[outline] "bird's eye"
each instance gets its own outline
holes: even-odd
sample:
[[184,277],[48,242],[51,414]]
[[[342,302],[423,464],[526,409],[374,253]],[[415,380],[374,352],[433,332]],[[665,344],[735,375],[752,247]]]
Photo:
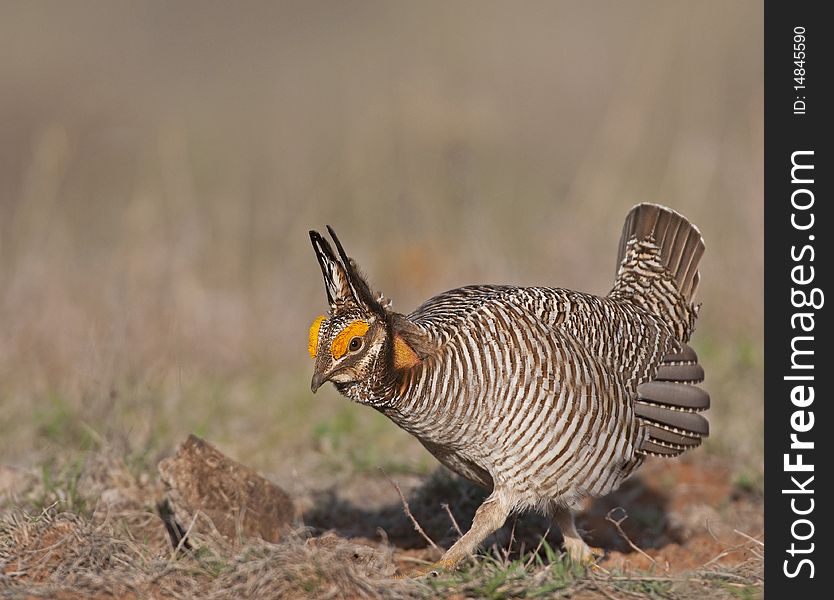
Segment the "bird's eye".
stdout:
[[349,344],[349,351],[354,352],[360,349],[362,345],[362,338],[358,337],[353,337],[355,338],[352,338]]

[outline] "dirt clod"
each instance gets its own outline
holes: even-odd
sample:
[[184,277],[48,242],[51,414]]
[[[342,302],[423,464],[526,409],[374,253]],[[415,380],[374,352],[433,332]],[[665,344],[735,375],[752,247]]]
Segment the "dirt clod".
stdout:
[[208,517],[218,532],[231,541],[247,538],[258,537],[269,542],[278,542],[292,526],[296,514],[293,502],[285,491],[250,468],[236,462],[197,436],[191,434],[180,446],[175,456],[161,461],[158,468],[162,480],[166,487],[166,500],[174,523],[167,522],[180,536],[191,528],[202,526],[196,515],[201,513]]

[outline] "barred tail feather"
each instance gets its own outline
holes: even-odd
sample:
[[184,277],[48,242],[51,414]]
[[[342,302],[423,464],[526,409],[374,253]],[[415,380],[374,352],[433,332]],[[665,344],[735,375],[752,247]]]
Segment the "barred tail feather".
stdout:
[[643,426],[644,436],[638,450],[643,454],[673,457],[698,446],[709,433],[709,423],[701,413],[710,407],[710,395],[698,386],[704,379],[704,372],[693,349],[686,344],[694,328],[697,310],[692,301],[697,290],[700,277],[698,268],[705,248],[703,239],[698,229],[683,216],[669,208],[652,204],[639,204],[631,209],[626,218],[618,252],[617,275],[610,297],[630,302],[662,320],[669,328],[677,342],[659,365],[652,380],[638,386],[634,406],[635,415]]
[[683,342],[687,341],[692,331],[697,310],[692,303],[700,278],[698,268],[705,246],[699,230],[684,217],[673,210],[659,205],[644,203],[633,207],[626,217],[618,253],[616,282],[609,297],[626,299],[664,320],[671,328],[676,338]]

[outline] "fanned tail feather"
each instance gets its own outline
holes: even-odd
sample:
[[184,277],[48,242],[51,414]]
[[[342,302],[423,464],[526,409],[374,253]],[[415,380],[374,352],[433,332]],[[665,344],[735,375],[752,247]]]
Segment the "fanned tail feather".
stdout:
[[673,457],[698,446],[709,433],[709,423],[701,413],[710,407],[710,395],[696,385],[704,380],[704,372],[693,349],[686,344],[694,328],[698,308],[691,303],[699,284],[699,264],[705,249],[704,241],[698,229],[684,217],[671,209],[653,204],[639,204],[631,209],[626,218],[620,243],[617,261],[617,276],[610,297],[627,301],[661,319],[669,328],[678,344],[663,359],[652,380],[638,386],[634,407],[635,414],[643,424],[644,434],[639,450],[643,454]]
[[698,310],[691,302],[697,290],[700,278],[698,267],[705,248],[702,236],[697,228],[684,217],[671,209],[659,205],[644,203],[632,208],[626,217],[618,253],[616,282],[609,297],[626,299],[648,312],[661,318],[671,329],[677,339],[686,343],[693,329]]

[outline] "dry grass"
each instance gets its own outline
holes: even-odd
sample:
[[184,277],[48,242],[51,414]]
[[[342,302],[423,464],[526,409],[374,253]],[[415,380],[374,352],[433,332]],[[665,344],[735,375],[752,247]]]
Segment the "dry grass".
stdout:
[[[271,3],[238,7],[190,2],[125,5],[3,3],[0,9],[1,56],[0,193],[0,508],[6,524],[0,544],[18,559],[18,536],[39,537],[50,522],[65,527],[72,551],[57,568],[102,585],[158,585],[166,594],[219,593],[244,585],[283,586],[292,591],[321,567],[321,596],[343,577],[368,596],[388,590],[353,567],[335,566],[334,551],[308,547],[305,535],[286,545],[227,548],[205,539],[205,556],[170,558],[153,516],[157,462],[192,431],[284,486],[297,498],[316,536],[327,529],[402,557],[429,558],[380,467],[402,486],[415,517],[438,545],[447,546],[456,535],[442,502],[464,528],[482,492],[432,473],[436,463],[417,442],[372,411],[348,404],[329,389],[310,397],[304,348],[307,326],[324,307],[318,272],[305,233],[330,222],[377,286],[405,312],[436,292],[467,283],[553,284],[602,293],[610,283],[616,242],[625,210],[640,200],[665,202],[694,219],[708,240],[699,299],[704,303],[694,342],[707,372],[713,435],[692,464],[720,465],[724,484],[712,503],[752,526],[744,532],[757,535],[762,475],[762,9],[756,2],[659,3],[648,1],[507,4]],[[683,545],[675,557],[698,582],[603,580],[529,559],[547,525],[527,516],[516,530],[516,556],[487,559],[437,586],[399,582],[403,594],[522,595],[535,588],[587,596],[685,596],[703,587],[745,597],[747,583],[694,570],[711,558],[670,533],[669,516],[683,532],[716,516],[703,508],[645,511],[632,503],[623,530],[651,555]],[[1,593],[24,597],[32,580],[4,573]],[[644,547],[638,528],[670,534]],[[68,586],[73,579],[44,574],[43,586]],[[212,588],[211,565],[222,565],[224,587]],[[694,490],[719,483],[696,478],[684,482]],[[288,575],[266,582],[266,567]],[[587,519],[604,522],[607,504]],[[494,539],[505,549],[509,527]],[[617,553],[625,549],[602,530]]]
[[[163,492],[159,483],[149,473],[134,474],[112,450],[92,454],[76,474],[48,482],[33,476],[18,480],[11,504],[0,520],[0,596],[11,598],[244,598],[304,597],[317,598],[422,598],[452,595],[477,598],[554,597],[634,597],[639,598],[758,597],[762,590],[763,542],[733,529],[744,526],[761,530],[761,501],[736,500],[711,517],[690,519],[691,532],[675,521],[710,498],[683,491],[685,513],[676,513],[676,499],[671,495],[663,515],[641,516],[635,507],[647,505],[647,496],[634,495],[642,484],[625,489],[614,501],[633,502],[634,519],[663,518],[662,531],[649,532],[645,521],[638,529],[616,528],[625,554],[594,525],[594,508],[590,508],[583,519],[595,541],[601,540],[609,554],[598,569],[589,572],[572,564],[558,552],[559,537],[542,537],[547,523],[534,515],[522,516],[495,535],[483,555],[457,572],[434,579],[411,580],[394,577],[439,557],[422,535],[448,546],[455,538],[453,522],[468,524],[483,496],[481,490],[440,472],[407,493],[412,516],[427,533],[418,536],[403,509],[397,492],[390,494],[391,503],[377,511],[363,511],[347,500],[319,497],[303,526],[275,545],[256,539],[226,539],[202,516],[188,526],[189,546],[173,550],[155,506]],[[672,565],[662,558],[671,546],[659,542],[672,530],[689,559]],[[632,535],[654,555],[646,561],[626,548]],[[455,515],[441,508],[448,501]],[[719,475],[712,485],[723,485]]]
[[256,598],[313,597],[347,598],[364,597],[412,597],[422,595],[410,591],[420,587],[407,581],[397,582],[385,577],[382,569],[353,560],[356,546],[344,540],[329,546],[312,546],[297,538],[278,544],[252,542],[242,547],[233,547],[220,536],[191,536],[196,551],[185,556],[173,557],[170,548],[149,546],[128,535],[111,521],[96,524],[69,513],[58,513],[50,509],[36,516],[12,514],[7,516],[2,528],[4,546],[0,551],[5,572],[0,581],[0,591],[4,596],[156,598]]

